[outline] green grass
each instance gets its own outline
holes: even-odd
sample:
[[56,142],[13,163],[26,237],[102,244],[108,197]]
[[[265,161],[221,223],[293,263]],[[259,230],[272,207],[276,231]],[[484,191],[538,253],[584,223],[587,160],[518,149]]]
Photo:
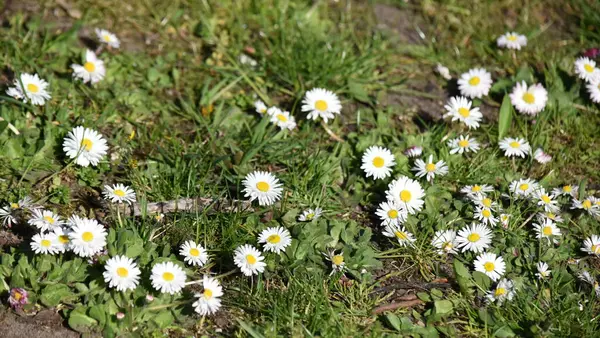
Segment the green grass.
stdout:
[[[600,181],[600,109],[590,101],[582,82],[576,79],[571,64],[582,50],[600,44],[597,28],[600,20],[590,1],[530,1],[525,5],[508,0],[488,2],[453,0],[417,4],[388,1],[409,23],[410,31],[395,31],[378,23],[373,3],[274,0],[209,2],[180,0],[168,2],[75,1],[68,10],[79,10],[81,18],[64,17],[65,9],[49,0],[38,13],[11,14],[0,32],[3,91],[17,73],[34,71],[49,82],[53,100],[38,108],[2,96],[0,116],[21,133],[17,135],[0,121],[0,206],[28,195],[66,217],[74,213],[97,218],[111,229],[116,242],[109,245],[109,255],[132,253],[134,245],[147,273],[155,260],[175,258],[180,243],[194,239],[208,248],[212,263],[201,269],[188,269],[189,281],[209,271],[219,276],[225,290],[221,312],[203,319],[192,314],[190,290],[178,297],[156,296],[157,317],[136,312],[151,286],[144,281],[128,301],[104,289],[99,265],[71,281],[47,274],[47,267],[74,260],[72,256],[57,257],[52,263],[30,254],[27,243],[18,248],[3,248],[0,296],[5,297],[8,287],[23,286],[32,291],[32,299],[44,306],[57,305],[42,296],[53,283],[82,293],[61,298],[62,316],[96,320],[96,324],[71,327],[84,331],[127,334],[134,326],[138,334],[214,335],[217,327],[224,336],[320,336],[325,337],[376,336],[593,336],[598,329],[596,296],[575,277],[582,268],[598,273],[598,260],[579,251],[583,238],[599,232],[598,220],[563,206],[565,221],[560,246],[550,246],[535,239],[528,217],[536,208],[502,198],[512,180],[530,176],[549,188],[571,182],[594,194]],[[488,183],[498,188],[492,195],[513,217],[508,229],[496,228],[492,250],[507,261],[507,275],[519,287],[515,299],[502,305],[486,305],[482,296],[491,286],[490,280],[471,273],[475,255],[438,256],[430,244],[434,231],[470,225],[475,208],[458,193],[463,184]],[[376,182],[365,178],[359,163],[364,150],[374,144],[389,147],[397,159],[393,177],[412,174],[413,162],[401,153],[410,145],[423,145],[424,154],[447,161],[450,173],[432,184],[420,180],[427,194],[425,210],[409,219],[405,227],[417,237],[414,248],[404,248],[383,236],[375,212],[391,179]],[[275,206],[232,212],[199,209],[189,213],[169,213],[161,224],[150,215],[120,221],[101,199],[102,186],[118,182],[134,187],[141,204],[187,197],[209,197],[222,200],[243,199],[241,180],[256,169],[275,173],[285,185],[284,198]],[[458,124],[423,118],[423,111],[440,116],[447,96],[456,94],[456,88],[432,71],[438,62],[448,67],[455,78],[472,67],[484,67],[492,72],[495,83],[489,96],[476,102],[490,111],[480,129],[469,132],[484,145],[480,152],[466,156],[450,155],[446,141],[465,131]],[[534,119],[514,113],[507,136],[521,136],[553,155],[553,162],[542,167],[531,158],[512,160],[503,157],[498,147],[498,111],[505,94],[520,80],[543,83],[551,98],[544,112]],[[267,255],[268,269],[259,277],[247,278],[234,269],[232,251],[242,243],[257,245],[255,236],[268,226],[288,227],[295,241],[283,256]],[[95,27],[108,27],[122,39],[122,48],[99,54],[107,63],[107,77],[93,88],[71,79],[70,64],[79,63]],[[78,124],[95,129],[107,138],[111,151],[98,167],[69,166],[62,149],[63,137]],[[305,92],[314,87],[325,87],[339,94],[345,109],[328,127],[344,141],[333,140],[319,123],[306,120],[299,107]],[[256,98],[291,111],[300,123],[294,132],[281,131],[253,111]],[[398,294],[376,291],[378,287],[410,282],[423,304],[374,315],[376,307],[398,300]],[[527,35],[529,45],[517,54],[495,47],[495,38],[510,29]],[[347,270],[344,278],[334,273],[322,254],[332,247],[344,252]],[[115,327],[102,329],[91,305],[98,306],[110,315],[127,308],[127,324],[105,317]],[[323,207],[324,217],[308,224],[295,221],[302,209]],[[554,277],[541,283],[534,276],[539,259],[549,263]],[[418,287],[438,278],[448,278],[452,287],[432,290]],[[417,26],[425,38],[419,43],[404,43],[406,34],[414,35]],[[244,52],[258,62],[255,68],[241,63],[238,59]],[[31,237],[23,224],[10,230]],[[583,258],[574,265],[568,258]]]

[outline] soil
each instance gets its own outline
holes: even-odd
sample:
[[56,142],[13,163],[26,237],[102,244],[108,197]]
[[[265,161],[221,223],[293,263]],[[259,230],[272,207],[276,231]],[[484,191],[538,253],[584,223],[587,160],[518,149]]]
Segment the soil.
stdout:
[[5,338],[20,338],[24,337],[41,338],[74,338],[79,337],[79,334],[64,327],[62,317],[52,309],[48,309],[40,312],[33,317],[23,316],[19,316],[9,310],[0,310],[0,326],[2,329],[1,337]]

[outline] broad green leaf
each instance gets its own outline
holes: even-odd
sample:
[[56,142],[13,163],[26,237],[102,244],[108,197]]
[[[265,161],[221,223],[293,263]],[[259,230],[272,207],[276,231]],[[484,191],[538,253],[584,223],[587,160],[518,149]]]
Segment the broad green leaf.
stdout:
[[512,110],[513,110],[509,95],[505,94],[502,104],[500,108],[498,123],[498,141],[500,141],[506,134],[511,125],[512,121]]
[[438,300],[434,302],[434,307],[436,315],[437,314],[448,314],[452,312],[453,308],[453,303],[449,300]]
[[71,328],[76,331],[81,332],[88,332],[92,326],[97,325],[97,321],[85,314],[85,307],[79,307],[73,311],[69,314],[68,323]]
[[401,322],[399,318],[395,314],[387,312],[386,315],[385,314],[387,320],[390,324],[395,330],[400,331],[401,329]]

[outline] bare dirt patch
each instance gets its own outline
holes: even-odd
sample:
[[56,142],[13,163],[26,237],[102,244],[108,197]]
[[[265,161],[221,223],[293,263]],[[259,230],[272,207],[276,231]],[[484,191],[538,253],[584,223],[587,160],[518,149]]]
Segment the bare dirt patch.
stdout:
[[24,337],[39,338],[72,338],[79,337],[79,334],[64,327],[62,317],[52,309],[48,309],[40,312],[36,315],[32,317],[21,317],[8,310],[0,311],[0,326],[2,329],[1,337],[5,338],[20,338]]

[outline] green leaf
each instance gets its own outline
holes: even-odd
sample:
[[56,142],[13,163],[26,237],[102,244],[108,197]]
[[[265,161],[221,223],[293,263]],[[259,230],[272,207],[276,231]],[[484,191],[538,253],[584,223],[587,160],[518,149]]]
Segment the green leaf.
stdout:
[[243,329],[251,336],[254,338],[264,338],[264,335],[263,335],[255,330],[251,325],[243,321],[238,319],[238,322]]
[[395,314],[391,313],[386,313],[386,319],[395,330],[400,331],[401,329],[401,322],[399,318]]
[[515,333],[507,326],[503,326],[496,330],[493,334],[493,336],[503,338],[511,337],[515,337]]
[[57,306],[61,301],[64,302],[68,298],[74,296],[73,292],[69,288],[69,287],[63,284],[53,284],[55,285],[50,285],[43,289],[42,294],[40,300],[45,306],[52,307]]
[[434,302],[434,307],[436,315],[437,314],[442,314],[442,315],[451,313],[453,309],[453,303],[449,300],[438,300]]
[[172,324],[174,320],[173,316],[169,310],[165,310],[160,312],[155,316],[152,319],[159,327],[164,328]]
[[136,243],[128,247],[127,246],[126,255],[129,259],[130,258],[134,259],[138,257],[144,250],[143,244],[140,242],[136,242]]
[[92,326],[96,325],[97,321],[85,314],[85,307],[78,307],[69,314],[68,325],[74,330],[81,332],[88,332]]
[[491,284],[491,279],[485,274],[481,272],[477,271],[476,271],[474,272],[473,273],[473,277],[475,281],[476,284],[481,288],[485,290],[489,289]]
[[456,274],[457,275],[464,278],[470,278],[471,276],[469,271],[465,266],[463,263],[456,259],[455,259],[453,264],[454,266],[454,270]]
[[90,317],[98,321],[98,323],[102,328],[105,324],[106,320],[106,314],[102,306],[98,305],[94,305],[89,309],[88,313]]
[[505,94],[502,104],[500,108],[498,124],[498,141],[500,141],[506,134],[511,125],[512,121],[512,106],[509,95]]

